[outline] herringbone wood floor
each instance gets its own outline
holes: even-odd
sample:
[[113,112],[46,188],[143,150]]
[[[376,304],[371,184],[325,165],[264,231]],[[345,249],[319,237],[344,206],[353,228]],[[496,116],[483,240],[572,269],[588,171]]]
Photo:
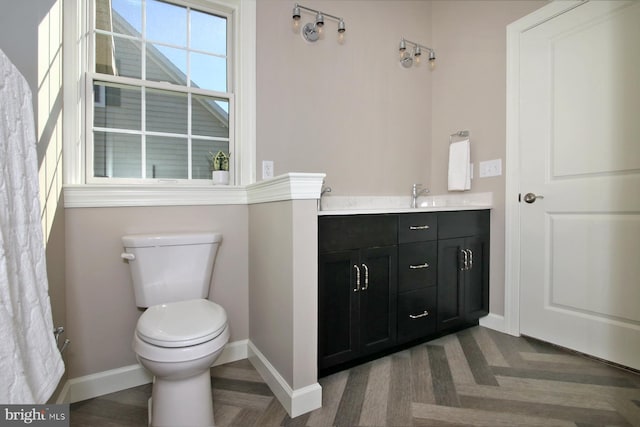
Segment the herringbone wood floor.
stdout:
[[[640,375],[607,365],[535,340],[513,337],[480,327],[474,327],[320,379],[323,390],[323,406],[316,411],[291,419],[248,361],[244,360],[212,368],[212,380],[216,424],[220,426],[496,426],[640,426]],[[71,405],[71,426],[145,426],[147,417],[146,405],[152,386],[146,385]]]

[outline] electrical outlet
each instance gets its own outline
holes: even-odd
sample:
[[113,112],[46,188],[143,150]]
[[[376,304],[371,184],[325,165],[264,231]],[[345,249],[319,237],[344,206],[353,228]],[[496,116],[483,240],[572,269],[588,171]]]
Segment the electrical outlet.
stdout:
[[263,160],[262,163],[262,179],[266,179],[273,178],[274,174],[274,162],[269,160]]
[[494,160],[485,161],[479,163],[479,178],[498,176],[502,175],[502,159],[496,159]]

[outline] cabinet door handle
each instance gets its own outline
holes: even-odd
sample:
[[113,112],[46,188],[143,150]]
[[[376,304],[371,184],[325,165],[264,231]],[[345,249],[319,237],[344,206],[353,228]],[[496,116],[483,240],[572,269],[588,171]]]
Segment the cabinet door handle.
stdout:
[[366,290],[368,289],[369,281],[369,270],[367,265],[366,264],[362,264],[362,266],[364,270],[364,276],[365,274],[364,281],[364,285],[362,288],[362,290]]
[[428,225],[420,225],[416,226],[409,226],[409,229],[412,230],[426,230],[430,228],[430,226]]
[[353,267],[355,268],[356,272],[356,288],[353,289],[354,292],[358,292],[360,289],[360,267],[354,264]]
[[468,268],[469,270],[473,268],[473,253],[471,249],[467,249],[467,250],[469,254],[469,261]]
[[424,312],[420,314],[416,315],[409,314],[409,317],[412,319],[416,319],[428,316],[429,314],[427,310],[424,310]]
[[463,259],[463,264],[460,269],[460,270],[464,270],[463,271],[468,269],[468,254],[466,250],[462,249],[459,251],[462,253]]
[[412,269],[420,269],[429,268],[429,265],[426,261],[425,263],[416,265],[409,265],[409,268]]

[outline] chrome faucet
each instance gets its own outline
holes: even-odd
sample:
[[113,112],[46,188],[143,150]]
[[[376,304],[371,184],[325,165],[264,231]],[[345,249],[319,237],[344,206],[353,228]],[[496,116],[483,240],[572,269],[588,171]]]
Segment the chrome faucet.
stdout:
[[320,198],[318,200],[318,211],[321,211],[322,209],[322,198],[325,193],[329,193],[332,191],[331,187],[325,186],[327,187],[323,187],[321,190]]
[[417,200],[420,195],[429,193],[429,190],[425,188],[421,188],[423,184],[415,184],[415,182],[412,186],[411,203],[411,208],[416,208],[417,206]]

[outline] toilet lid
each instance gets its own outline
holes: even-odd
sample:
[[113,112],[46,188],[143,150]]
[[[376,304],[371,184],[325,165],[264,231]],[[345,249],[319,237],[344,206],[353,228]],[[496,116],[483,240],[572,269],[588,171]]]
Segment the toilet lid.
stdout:
[[220,335],[226,326],[227,318],[225,310],[220,306],[206,299],[190,300],[158,305],[150,307],[140,316],[137,324],[136,333],[141,339],[151,344],[163,347],[184,347],[199,344],[210,340]]

